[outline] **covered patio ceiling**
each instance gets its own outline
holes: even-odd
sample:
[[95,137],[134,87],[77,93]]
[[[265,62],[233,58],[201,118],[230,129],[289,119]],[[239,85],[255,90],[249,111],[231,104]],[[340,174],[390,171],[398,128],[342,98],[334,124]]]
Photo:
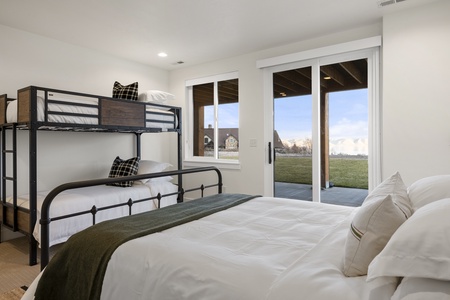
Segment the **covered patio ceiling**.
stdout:
[[[361,60],[349,61],[323,66],[320,69],[320,77],[321,93],[326,93],[343,91],[367,88],[367,63],[366,59],[359,59]],[[273,98],[288,97],[310,95],[311,93],[311,67],[306,67],[304,68],[296,69],[275,73],[273,74],[274,92]]]
[[[326,93],[343,91],[367,88],[367,62],[365,58],[359,60],[349,61],[323,66],[321,68],[321,93]],[[311,95],[311,67],[302,68],[284,71],[273,74],[273,97],[275,98]],[[219,104],[238,102],[238,78],[232,80],[222,81],[219,85],[218,94],[219,92]],[[213,83],[205,84],[195,86],[194,94],[197,104],[212,105],[213,101]]]

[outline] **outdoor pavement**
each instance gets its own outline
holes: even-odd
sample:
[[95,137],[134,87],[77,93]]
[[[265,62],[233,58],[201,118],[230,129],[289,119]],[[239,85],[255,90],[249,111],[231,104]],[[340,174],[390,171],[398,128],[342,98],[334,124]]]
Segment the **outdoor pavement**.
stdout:
[[[369,193],[366,189],[360,189],[336,187],[332,187],[330,188],[321,190],[321,202],[326,203],[348,206],[354,206],[352,207],[360,206]],[[312,201],[312,186],[310,185],[279,182],[275,182],[275,197],[279,197],[293,199]]]

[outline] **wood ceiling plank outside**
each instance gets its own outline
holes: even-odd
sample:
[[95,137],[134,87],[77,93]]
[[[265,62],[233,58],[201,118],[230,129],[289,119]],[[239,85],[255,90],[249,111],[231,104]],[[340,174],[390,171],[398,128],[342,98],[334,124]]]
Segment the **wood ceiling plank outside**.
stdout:
[[285,89],[284,93],[285,92],[287,94],[296,94],[298,90],[299,90],[301,86],[294,83],[282,77],[276,76],[278,77],[276,80],[276,84],[280,89],[280,87]]
[[280,76],[291,82],[304,88],[308,90],[311,90],[311,79],[304,76],[301,73],[293,71],[289,71],[277,73],[279,77]]
[[360,69],[359,70],[353,62],[342,62],[344,63],[340,63],[340,66],[353,78],[360,84],[364,82],[364,77]]
[[325,66],[321,66],[321,69],[320,67],[321,72],[330,77],[331,77],[331,80],[333,80],[340,84],[340,85],[345,86],[346,81],[345,78],[339,70],[337,70],[337,68],[332,65],[329,65]]

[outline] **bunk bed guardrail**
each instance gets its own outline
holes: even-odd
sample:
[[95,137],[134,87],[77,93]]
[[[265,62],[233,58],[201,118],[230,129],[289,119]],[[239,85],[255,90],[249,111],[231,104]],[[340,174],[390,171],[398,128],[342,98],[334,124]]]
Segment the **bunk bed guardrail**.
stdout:
[[[66,183],[58,186],[51,191],[44,200],[42,207],[40,223],[41,227],[41,269],[45,268],[49,261],[49,237],[50,225],[52,221],[70,218],[84,214],[92,214],[93,225],[95,225],[95,215],[98,211],[112,209],[121,206],[129,206],[129,213],[131,216],[131,208],[133,204],[145,201],[158,200],[158,208],[161,198],[178,194],[179,202],[183,202],[184,196],[188,192],[200,191],[203,198],[205,189],[217,187],[217,193],[222,194],[222,175],[219,169],[211,166],[212,167],[203,167],[180,170],[168,171],[156,173],[131,176],[112,178],[107,178],[81,181]],[[50,217],[50,208],[53,201],[57,195],[64,191],[72,189],[95,186],[116,183],[124,181],[134,181],[138,180],[177,175],[180,177],[185,174],[200,173],[204,172],[216,172],[217,176],[217,182],[212,184],[206,185],[201,184],[200,186],[189,189],[180,188],[176,193],[165,194],[161,195],[159,192],[157,196],[135,201],[130,200],[122,203],[109,206],[99,207],[94,206],[89,210],[65,215]]]

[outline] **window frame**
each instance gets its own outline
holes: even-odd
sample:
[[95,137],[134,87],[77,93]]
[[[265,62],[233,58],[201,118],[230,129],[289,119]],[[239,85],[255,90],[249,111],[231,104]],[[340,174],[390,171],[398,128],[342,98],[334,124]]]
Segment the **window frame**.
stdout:
[[217,145],[218,130],[218,115],[217,111],[218,101],[218,91],[217,93],[218,82],[234,79],[239,79],[239,73],[235,71],[188,80],[185,81],[186,95],[186,103],[187,111],[185,131],[185,153],[183,165],[188,167],[207,166],[213,165],[221,168],[236,169],[240,169],[240,157],[237,159],[226,159],[216,158],[217,156],[218,147],[215,146],[215,157],[210,157],[194,156],[193,154],[194,144],[193,146],[194,138],[194,116],[193,93],[193,86],[210,83],[214,83],[214,104],[215,108],[214,119],[215,119],[214,130],[217,130],[215,133],[215,145]]

